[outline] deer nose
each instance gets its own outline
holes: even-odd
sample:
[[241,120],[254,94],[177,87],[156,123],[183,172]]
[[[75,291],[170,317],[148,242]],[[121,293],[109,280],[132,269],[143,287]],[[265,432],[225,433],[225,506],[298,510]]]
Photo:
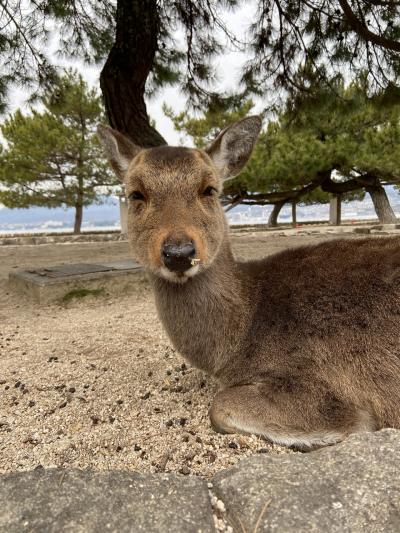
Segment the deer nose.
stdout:
[[191,261],[195,256],[196,251],[193,242],[187,242],[189,243],[177,244],[168,244],[164,243],[162,247],[162,254],[164,263],[167,268],[172,271],[177,272],[183,272],[189,269],[192,265]]

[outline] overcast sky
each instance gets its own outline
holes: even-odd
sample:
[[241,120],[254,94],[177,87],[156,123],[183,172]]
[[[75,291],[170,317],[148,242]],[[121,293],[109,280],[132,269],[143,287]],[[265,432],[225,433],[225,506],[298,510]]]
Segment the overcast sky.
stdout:
[[[172,123],[162,112],[162,106],[165,101],[176,113],[185,109],[185,99],[177,88],[174,87],[165,89],[154,98],[147,102],[148,112],[151,117],[155,120],[158,131],[162,134],[169,144],[180,144],[180,135],[174,131]],[[227,50],[227,53],[216,62],[217,69],[221,89],[233,89],[237,86],[240,75],[241,66],[246,59],[246,56],[240,52]],[[244,38],[254,14],[255,4],[252,2],[246,2],[244,6],[233,14],[228,12],[223,18],[228,22],[229,28],[234,32],[237,37]],[[74,62],[75,63],[63,61],[64,66],[72,66],[78,69],[86,80],[92,85],[99,87],[99,76],[101,69],[101,64],[97,67],[91,67]],[[19,89],[14,89],[11,94],[9,109],[13,111],[21,106],[24,111],[28,109],[25,103],[26,99],[26,92]]]

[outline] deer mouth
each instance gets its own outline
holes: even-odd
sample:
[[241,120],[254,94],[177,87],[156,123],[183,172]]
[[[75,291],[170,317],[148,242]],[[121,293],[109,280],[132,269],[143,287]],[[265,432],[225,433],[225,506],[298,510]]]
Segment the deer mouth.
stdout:
[[174,283],[181,284],[185,283],[191,278],[198,274],[200,270],[200,259],[196,259],[194,263],[195,264],[191,263],[192,266],[184,271],[172,271],[167,268],[163,266],[158,269],[158,275],[166,280]]

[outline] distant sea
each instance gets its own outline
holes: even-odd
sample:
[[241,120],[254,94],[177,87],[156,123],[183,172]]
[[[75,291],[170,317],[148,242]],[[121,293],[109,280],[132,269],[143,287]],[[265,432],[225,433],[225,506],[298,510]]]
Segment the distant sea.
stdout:
[[[25,209],[10,209],[0,205],[0,234],[36,233],[41,232],[69,232],[73,229],[74,217],[74,210],[70,208],[59,208],[51,209],[40,207]],[[85,231],[114,230],[120,229],[119,212],[119,205],[117,197],[109,197],[103,205],[93,205],[84,209],[82,229]],[[247,206],[239,205],[227,213],[230,225],[253,224],[265,224],[273,206]],[[363,201],[356,201],[342,204],[342,220],[353,221],[369,219],[377,220],[371,199],[367,194]],[[299,204],[297,208],[297,216],[298,222],[325,221],[329,220],[329,204],[321,205],[306,206]],[[386,190],[391,204],[396,214],[400,219],[400,192],[392,187],[387,187]],[[277,221],[288,224],[291,220],[291,205],[285,205]]]

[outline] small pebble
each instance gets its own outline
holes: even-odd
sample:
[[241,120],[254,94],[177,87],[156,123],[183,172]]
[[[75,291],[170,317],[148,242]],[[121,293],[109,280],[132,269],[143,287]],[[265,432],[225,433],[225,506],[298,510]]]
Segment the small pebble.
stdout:
[[185,458],[186,460],[191,461],[196,457],[196,452],[192,451],[186,455]]
[[223,501],[221,500],[217,500],[216,504],[216,508],[223,513],[226,511],[225,505]]

